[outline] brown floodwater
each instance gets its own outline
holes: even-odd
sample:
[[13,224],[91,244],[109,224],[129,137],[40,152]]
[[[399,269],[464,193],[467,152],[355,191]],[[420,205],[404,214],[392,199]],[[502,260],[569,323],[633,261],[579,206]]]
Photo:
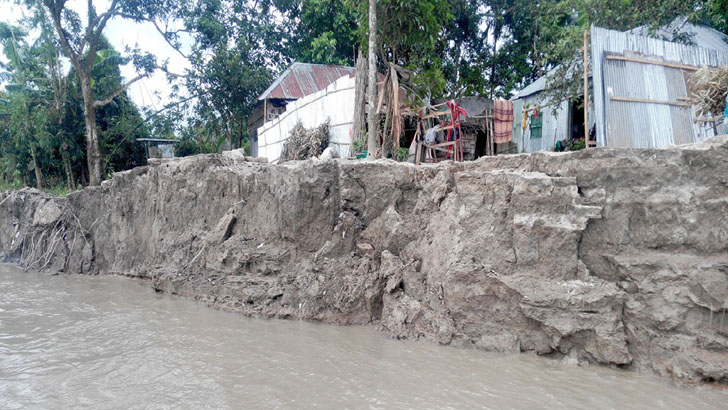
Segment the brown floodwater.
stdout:
[[437,346],[426,342],[395,341],[369,327],[340,327],[284,320],[258,320],[210,309],[185,299],[155,293],[146,282],[118,277],[52,276],[20,270],[8,265],[0,265],[0,409],[345,409],[685,409],[728,409],[728,392],[704,387],[680,387],[657,377],[595,366],[578,367],[527,355],[499,355]]

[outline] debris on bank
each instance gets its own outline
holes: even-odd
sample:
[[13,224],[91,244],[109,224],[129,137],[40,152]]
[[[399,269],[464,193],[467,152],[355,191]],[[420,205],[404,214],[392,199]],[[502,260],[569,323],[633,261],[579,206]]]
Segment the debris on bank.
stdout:
[[303,160],[317,157],[322,154],[328,146],[329,140],[329,120],[326,120],[324,123],[313,129],[306,129],[300,121],[294,126],[285,142],[281,153],[280,160]]

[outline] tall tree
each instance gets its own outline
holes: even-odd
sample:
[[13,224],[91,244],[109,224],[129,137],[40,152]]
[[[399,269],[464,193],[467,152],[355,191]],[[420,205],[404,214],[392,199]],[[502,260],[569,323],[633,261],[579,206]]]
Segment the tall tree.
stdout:
[[8,58],[8,63],[4,66],[8,70],[4,76],[8,82],[6,86],[8,92],[3,109],[3,113],[8,125],[7,129],[11,144],[6,148],[5,153],[16,157],[15,164],[26,162],[19,159],[29,154],[29,161],[25,169],[34,171],[36,185],[39,190],[43,187],[43,177],[40,158],[40,151],[47,139],[47,125],[48,117],[46,113],[50,108],[49,79],[39,58],[42,48],[35,45],[28,44],[25,40],[25,33],[18,28],[0,22],[0,38],[3,44],[4,53]]
[[[7,90],[0,110],[7,126],[3,130],[8,137],[0,148],[4,177],[15,179],[16,171],[29,183],[29,171],[33,172],[36,187],[58,187],[65,178],[67,190],[75,188],[76,175],[84,176],[88,172],[83,165],[73,165],[83,159],[86,146],[83,110],[84,102],[78,78],[73,69],[67,74],[63,74],[59,50],[54,38],[52,27],[30,21],[23,21],[29,32],[32,28],[36,33],[27,36],[18,29],[0,23],[0,39],[3,45],[3,53],[8,59],[7,64],[2,64],[0,74]],[[96,109],[96,115],[100,147],[105,153],[102,163],[102,172],[126,169],[146,163],[143,148],[135,141],[136,137],[146,136],[146,127],[140,127],[141,118],[136,107],[123,91],[109,103]],[[99,42],[97,57],[91,72],[93,92],[97,95],[108,95],[123,86],[119,66],[126,64],[129,60],[120,56],[102,36]]]
[[69,58],[80,83],[84,105],[84,116],[87,144],[87,157],[90,185],[99,185],[102,179],[102,155],[100,151],[96,109],[110,103],[133,83],[149,75],[156,66],[155,58],[150,55],[136,55],[134,61],[139,73],[135,78],[131,79],[119,88],[103,96],[95,95],[92,84],[92,71],[97,58],[103,31],[110,19],[117,17],[129,17],[142,20],[141,4],[133,1],[112,0],[108,9],[101,13],[97,12],[92,0],[88,0],[86,22],[82,23],[80,15],[67,6],[67,0],[25,0],[26,6],[35,12],[39,19],[51,21],[64,54]]

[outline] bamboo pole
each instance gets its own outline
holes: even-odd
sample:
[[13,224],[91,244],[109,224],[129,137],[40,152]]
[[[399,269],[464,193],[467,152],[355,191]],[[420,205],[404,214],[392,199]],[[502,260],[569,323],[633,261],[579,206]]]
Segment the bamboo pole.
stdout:
[[640,103],[657,104],[668,105],[686,107],[692,106],[686,102],[674,101],[662,100],[658,100],[639,98],[628,97],[616,96],[610,96],[610,100],[612,101],[629,102]]
[[700,67],[682,64],[676,63],[657,61],[650,60],[641,58],[613,55],[607,55],[606,58],[608,60],[614,60],[638,63],[661,66],[680,69],[688,71],[696,71],[700,69]]
[[584,88],[584,97],[583,99],[584,115],[585,148],[590,147],[589,136],[588,110],[589,108],[588,81],[588,32],[589,31],[585,30],[583,36],[583,56],[584,62],[583,61]]

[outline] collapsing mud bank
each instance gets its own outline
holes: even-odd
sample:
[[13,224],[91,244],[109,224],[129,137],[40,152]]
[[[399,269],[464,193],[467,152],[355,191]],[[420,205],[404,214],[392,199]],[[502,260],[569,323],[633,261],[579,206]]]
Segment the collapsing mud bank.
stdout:
[[449,163],[421,167],[391,162],[311,161],[273,165],[253,163],[229,153],[172,160],[118,174],[104,184],[59,199],[31,189],[0,195],[0,254],[28,268],[53,272],[130,275],[149,278],[157,290],[190,297],[214,306],[252,316],[314,320],[339,324],[373,324],[398,338],[424,338],[443,344],[502,352],[528,352],[652,372],[685,380],[728,382],[728,137],[719,137],[700,144],[660,150],[623,150],[599,149],[563,154],[540,153],[486,158],[473,163]]

